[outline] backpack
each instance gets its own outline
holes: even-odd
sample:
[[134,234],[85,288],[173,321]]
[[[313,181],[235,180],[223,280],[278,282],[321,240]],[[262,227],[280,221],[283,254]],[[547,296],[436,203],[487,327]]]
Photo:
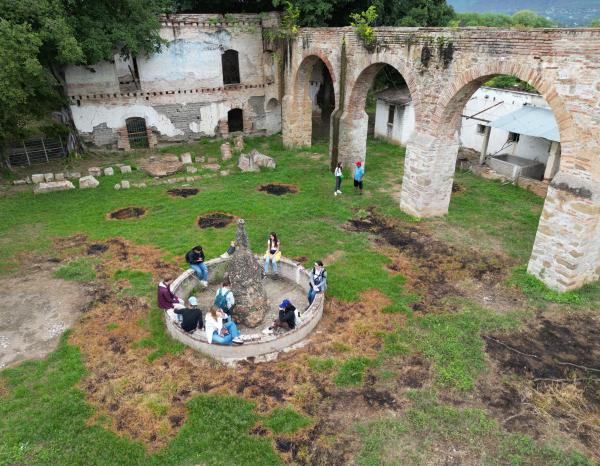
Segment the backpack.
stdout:
[[217,295],[215,296],[214,305],[218,307],[223,310],[227,310],[227,297],[230,292],[231,294],[231,290],[228,290],[227,293],[223,294],[222,292],[222,288],[219,288]]

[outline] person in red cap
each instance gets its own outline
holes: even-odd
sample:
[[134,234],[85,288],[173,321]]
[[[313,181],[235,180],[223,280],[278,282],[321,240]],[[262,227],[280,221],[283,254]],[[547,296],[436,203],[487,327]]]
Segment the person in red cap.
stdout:
[[355,165],[356,165],[356,167],[354,171],[354,182],[355,192],[358,187],[359,194],[363,195],[362,194],[363,186],[364,171],[364,167],[362,165],[361,161],[357,161]]

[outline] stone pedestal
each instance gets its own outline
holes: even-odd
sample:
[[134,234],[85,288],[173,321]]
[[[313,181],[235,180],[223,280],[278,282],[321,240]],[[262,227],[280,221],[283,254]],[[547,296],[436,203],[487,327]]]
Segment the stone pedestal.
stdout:
[[600,277],[600,183],[579,179],[573,176],[558,173],[549,187],[527,271],[536,276],[551,288],[561,292],[575,289]]
[[236,240],[236,250],[229,263],[228,274],[236,301],[236,305],[233,312],[234,318],[246,326],[253,328],[261,324],[268,310],[268,303],[262,280],[263,271],[251,251],[247,235],[245,231],[245,220],[239,219]]
[[364,165],[366,157],[366,148],[368,128],[368,116],[366,112],[362,111],[349,113],[345,111],[340,118],[340,122],[338,146],[338,161],[342,163],[344,167],[348,168],[354,165],[356,161],[361,161]]
[[417,217],[432,217],[447,214],[450,199],[458,149],[458,137],[444,139],[421,132],[414,131],[408,143],[406,152],[405,169],[403,179],[400,206],[404,212]]

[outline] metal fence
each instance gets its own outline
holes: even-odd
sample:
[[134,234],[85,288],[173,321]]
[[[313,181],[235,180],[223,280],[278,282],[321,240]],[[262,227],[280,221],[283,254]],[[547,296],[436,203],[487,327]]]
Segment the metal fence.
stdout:
[[28,166],[50,162],[50,161],[66,157],[68,153],[61,137],[55,138],[49,138],[39,137],[23,141],[20,144],[7,149],[7,161],[12,166]]

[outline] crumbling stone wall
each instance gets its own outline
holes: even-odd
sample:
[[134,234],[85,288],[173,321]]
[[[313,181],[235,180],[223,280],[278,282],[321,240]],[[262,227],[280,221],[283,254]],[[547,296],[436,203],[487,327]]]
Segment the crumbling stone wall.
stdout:
[[[267,101],[280,98],[278,74],[275,70],[274,51],[265,47],[262,29],[277,26],[279,19],[278,13],[265,15],[248,14],[226,15],[171,15],[161,18],[161,36],[170,43],[158,54],[137,58],[139,73],[136,86],[128,86],[126,91],[119,84],[117,64],[108,62],[100,63],[90,68],[71,66],[66,69],[66,80],[75,123],[84,140],[99,147],[128,146],[119,138],[126,119],[132,117],[143,117],[154,138],[160,141],[188,141],[207,136],[228,135],[228,129],[222,125],[227,121],[227,112],[236,107],[244,111],[244,131],[250,133],[270,133],[279,131],[281,126],[267,125],[265,118]],[[230,49],[237,50],[239,59],[240,83],[224,85],[220,55]]]
[[282,129],[286,146],[309,146],[311,142],[311,124],[307,116],[308,92],[307,71],[319,59],[331,70],[336,96],[336,109],[332,117],[331,147],[332,165],[338,158],[348,166],[358,159],[366,162],[367,174],[365,97],[379,69],[386,64],[392,65],[403,75],[409,88],[415,109],[416,128],[408,143],[402,187],[401,208],[407,213],[420,217],[444,215],[448,210],[455,163],[459,145],[458,136],[462,111],[468,99],[485,81],[498,74],[515,75],[535,86],[551,107],[558,123],[561,136],[561,162],[559,172],[549,190],[528,269],[554,289],[563,290],[575,288],[600,277],[600,100],[600,29],[549,29],[521,30],[418,28],[376,28],[377,46],[368,51],[351,28],[302,29],[291,50],[286,73]]

